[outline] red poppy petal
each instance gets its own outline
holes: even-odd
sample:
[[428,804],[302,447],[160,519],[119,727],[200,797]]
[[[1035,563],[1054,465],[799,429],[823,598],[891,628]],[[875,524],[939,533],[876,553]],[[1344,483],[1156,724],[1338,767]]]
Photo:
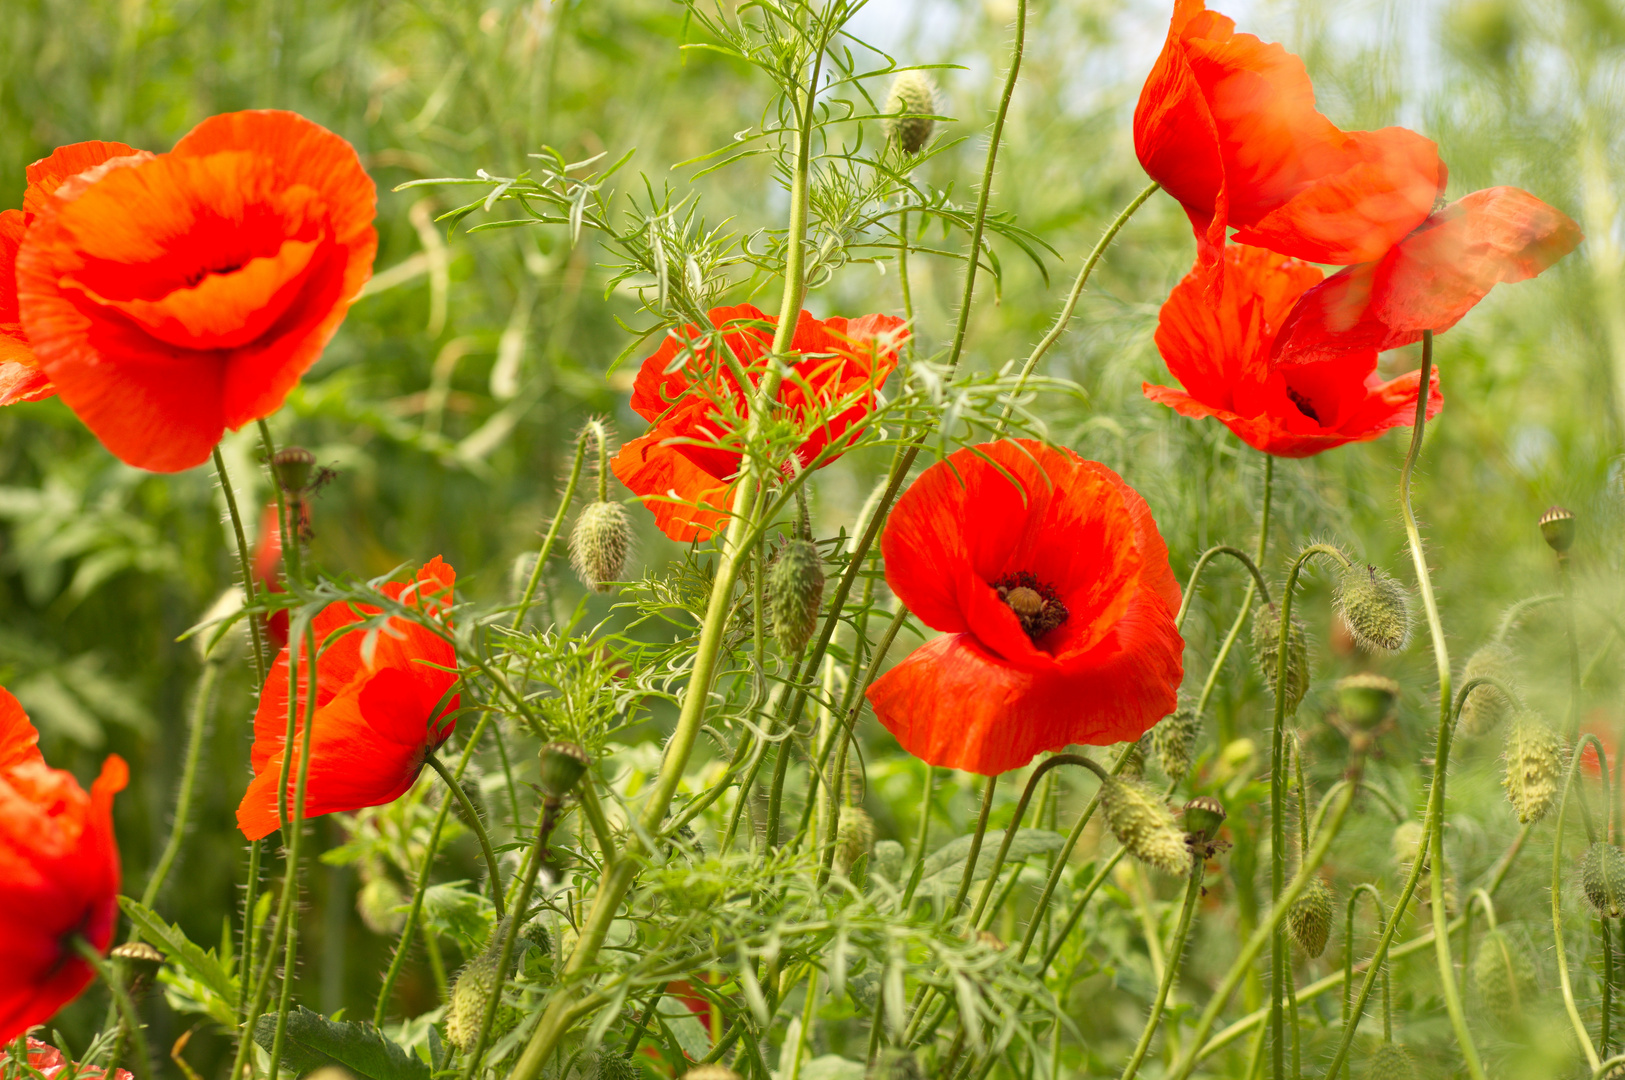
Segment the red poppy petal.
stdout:
[[662,445],[673,434],[663,427],[657,427],[648,433],[623,445],[611,463],[611,471],[628,489],[641,496],[662,532],[679,542],[709,539],[713,532],[726,526],[726,510],[732,503],[732,483],[706,472],[675,447]]
[[21,705],[9,691],[0,687],[0,770],[24,763],[44,761],[37,746],[39,735]]
[[963,477],[945,462],[939,462],[924,471],[898,499],[888,518],[880,540],[887,584],[914,616],[933,629],[950,632],[964,631],[968,625],[961,607],[962,592],[977,584],[987,586],[974,576],[963,533],[967,495]]
[[1205,23],[1217,23],[1214,33],[1223,34],[1233,30],[1234,22],[1204,10],[1203,0],[1177,0],[1165,45],[1144,85],[1134,113],[1133,128],[1136,153],[1145,171],[1185,208],[1199,239],[1221,246],[1226,232],[1223,214],[1215,221],[1224,186],[1224,164],[1220,155],[1218,131],[1203,91],[1191,70],[1181,38],[1193,18],[1203,17]]
[[143,152],[120,142],[88,141],[59,147],[50,155],[31,164],[25,170],[27,185],[24,195],[22,213],[30,219],[44,211],[50,197],[68,180],[115,158],[142,154]]

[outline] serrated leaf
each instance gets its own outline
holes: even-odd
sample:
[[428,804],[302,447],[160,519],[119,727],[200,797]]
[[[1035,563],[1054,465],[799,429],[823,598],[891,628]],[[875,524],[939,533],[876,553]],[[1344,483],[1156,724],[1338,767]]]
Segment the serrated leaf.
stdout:
[[[390,1040],[370,1024],[354,1022],[338,1022],[296,1005],[287,1017],[280,1063],[298,1076],[330,1062],[342,1065],[364,1080],[429,1080],[432,1073],[428,1064]],[[255,1024],[254,1037],[256,1042],[269,1053],[274,1042],[277,1019],[275,1015],[262,1015]]]
[[[957,884],[964,865],[969,856],[974,837],[967,835],[952,840],[926,858],[921,876],[923,885]],[[1064,845],[1064,837],[1059,833],[1043,829],[1022,828],[1013,837],[1004,865],[1010,866],[1024,859],[1048,852],[1058,851]],[[985,879],[991,871],[994,858],[1002,841],[1002,835],[985,835],[972,878],[973,882]]]
[[150,909],[130,897],[119,897],[120,907],[146,940],[166,953],[169,961],[181,967],[197,979],[202,987],[233,1007],[239,996],[238,982],[231,970],[231,965],[222,963],[213,950],[206,950],[190,941],[179,927],[168,923]]

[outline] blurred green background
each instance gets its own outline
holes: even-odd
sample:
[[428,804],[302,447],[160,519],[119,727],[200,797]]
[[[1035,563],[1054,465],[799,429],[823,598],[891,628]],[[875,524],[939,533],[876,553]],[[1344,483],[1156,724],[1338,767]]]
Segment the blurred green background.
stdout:
[[[431,218],[452,205],[445,189],[390,189],[429,176],[513,175],[544,142],[573,160],[638,150],[616,183],[669,184],[742,233],[781,224],[786,196],[762,157],[690,183],[698,167],[674,167],[761,121],[769,89],[742,67],[678,45],[693,38],[679,5],[661,0],[3,0],[0,20],[0,206],[20,203],[24,166],[62,143],[102,137],[161,151],[207,114],[250,107],[294,108],[350,139],[380,187],[376,281],[272,426],[339,472],[315,505],[313,558],[329,570],[368,575],[444,553],[467,596],[504,603],[515,559],[533,547],[555,503],[569,441],[586,416],[606,413],[627,438],[643,430],[628,409],[636,299],[605,289],[604,251],[542,228],[446,237]],[[1438,343],[1446,410],[1430,432],[1417,487],[1457,667],[1512,599],[1552,589],[1555,569],[1533,523],[1555,501],[1581,515],[1576,570],[1589,603],[1616,606],[1625,536],[1625,223],[1625,11],[1615,0],[1266,0],[1222,8],[1248,29],[1304,56],[1330,118],[1348,129],[1403,123],[1437,139],[1451,168],[1450,197],[1498,182],[1524,186],[1581,221],[1588,242],[1541,280],[1501,289]],[[49,760],[87,778],[110,750],[129,758],[135,779],[116,807],[129,889],[137,892],[165,831],[198,659],[178,638],[232,581],[233,552],[212,470],[155,477],[121,466],[55,401],[0,410],[0,676],[39,724]],[[1083,255],[1144,179],[1133,157],[1127,118],[1166,28],[1167,5],[1136,0],[1040,0],[1000,162],[994,203],[1059,250],[1047,280],[1011,248],[997,298],[988,282],[971,327],[966,365],[987,371],[1021,357],[1048,326]],[[1141,398],[1141,381],[1167,381],[1150,339],[1159,304],[1193,257],[1188,227],[1170,199],[1156,197],[1123,232],[1047,367],[1088,394],[1039,402],[1053,438],[1115,467],[1148,496],[1182,577],[1206,544],[1254,542],[1260,459],[1215,423],[1192,424]],[[971,201],[1007,43],[1012,0],[873,0],[852,27],[903,62],[961,65],[938,73],[957,148],[928,165],[930,181]],[[1279,466],[1271,561],[1308,538],[1334,538],[1409,579],[1393,490],[1404,434]],[[215,942],[234,902],[243,851],[231,815],[245,783],[253,688],[237,664],[216,715],[200,819],[160,908],[199,940]],[[327,1011],[369,1003],[389,945],[355,916],[351,871],[325,868],[312,880],[311,973],[299,996]],[[1377,768],[1397,796],[1416,796],[1415,763],[1431,746],[1431,660],[1424,645],[1379,662],[1337,649],[1321,580],[1306,605],[1319,688],[1349,670],[1383,669],[1407,686],[1401,728]],[[1494,786],[1495,746],[1467,749],[1452,842],[1476,873],[1512,832]],[[815,315],[901,311],[894,270],[854,261],[808,298]],[[1621,657],[1605,617],[1581,611],[1590,723],[1618,731]],[[889,451],[849,455],[819,476],[814,497],[820,534],[849,526]],[[920,258],[913,263],[920,346],[936,348],[952,329],[960,264]],[[1191,680],[1200,680],[1241,595],[1228,568],[1212,575],[1187,629]],[[1566,707],[1563,640],[1547,615],[1521,640],[1535,699],[1554,718]],[[1252,733],[1261,711],[1255,676],[1239,654],[1215,706],[1225,734]],[[1355,829],[1342,868],[1359,877],[1389,873],[1387,834]],[[225,443],[241,499],[251,511],[265,500],[248,431]],[[1421,1044],[1447,1042],[1423,976],[1401,991]],[[655,570],[678,551],[641,517],[640,569]],[[1539,917],[1540,877],[1531,864],[1505,918]],[[882,835],[907,833],[916,803],[899,788],[895,806],[879,806]],[[434,987],[419,957],[403,983],[403,1001],[430,1008]],[[1109,1049],[1124,1031],[1094,1014],[1087,979],[1074,1003]],[[581,592],[561,563],[552,573],[554,612],[568,615]],[[80,1004],[60,1021],[76,1040],[93,1028],[100,1005]],[[876,776],[895,766],[895,743],[870,729]],[[202,1032],[187,1055],[210,1070],[224,1040]],[[156,1014],[155,1044],[166,1047],[184,1029]],[[475,874],[465,842],[445,876]],[[1387,373],[1416,366],[1404,353],[1384,359]],[[960,824],[968,798],[943,809]],[[1312,728],[1322,693],[1301,714]]]

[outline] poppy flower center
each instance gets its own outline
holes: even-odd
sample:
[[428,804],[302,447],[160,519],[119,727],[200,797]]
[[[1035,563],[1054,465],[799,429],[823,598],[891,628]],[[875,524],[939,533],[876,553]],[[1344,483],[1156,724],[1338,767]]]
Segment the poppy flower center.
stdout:
[[1289,398],[1302,414],[1317,423],[1323,423],[1317,414],[1309,397],[1287,386],[1286,393]]
[[1035,641],[1064,623],[1068,616],[1067,608],[1059,599],[1054,589],[1027,572],[1019,572],[995,582],[994,587],[1002,601],[1010,607],[1030,639]]

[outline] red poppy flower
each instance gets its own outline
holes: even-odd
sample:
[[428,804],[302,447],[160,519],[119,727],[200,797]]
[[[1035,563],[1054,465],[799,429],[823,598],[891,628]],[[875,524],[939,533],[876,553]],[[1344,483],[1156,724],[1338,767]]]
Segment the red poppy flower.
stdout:
[[1229,226],[1239,227],[1238,240],[1315,262],[1347,264],[1376,258],[1427,218],[1448,176],[1432,141],[1401,127],[1369,132],[1343,132],[1315,109],[1313,88],[1301,60],[1278,45],[1236,32],[1233,20],[1205,9],[1203,0],[1176,0],[1166,43],[1143,88],[1134,117],[1135,147],[1145,171],[1183,205],[1195,229],[1204,261],[1216,258]]
[[1172,621],[1181,599],[1164,544],[1144,499],[1110,469],[1065,450],[1021,439],[961,449],[925,471],[900,498],[881,536],[887,583],[919,620],[943,632],[872,684],[866,696],[880,721],[910,753],[930,763],[990,775],[1023,766],[1038,753],[1076,743],[1100,745],[1135,739],[1174,708],[1182,673],[1182,640]]
[[15,263],[25,232],[51,196],[64,182],[113,158],[134,155],[149,156],[122,143],[92,141],[65,146],[27,167],[23,209],[0,211],[0,407],[21,401],[36,401],[56,395],[55,389],[40,368],[21,323],[16,288]]
[[[54,1080],[57,1075],[68,1069],[70,1063],[58,1048],[30,1036],[27,1040],[27,1055],[29,1067],[40,1074],[45,1080]],[[96,1066],[85,1066],[73,1062],[69,1075],[87,1080],[98,1080],[105,1076],[105,1070]],[[115,1080],[133,1080],[133,1074],[127,1070],[120,1068],[115,1070]],[[6,1064],[10,1059],[8,1054],[0,1050],[0,1065]]]
[[[712,309],[707,329],[690,324],[667,336],[659,349],[644,362],[634,385],[630,406],[653,425],[648,433],[624,445],[612,462],[612,471],[629,489],[643,497],[665,535],[679,541],[704,540],[725,522],[741,459],[739,434],[748,418],[748,404],[730,364],[716,356],[719,337],[753,386],[765,370],[777,320],[750,305]],[[849,321],[841,317],[819,320],[802,310],[790,349],[799,356],[777,396],[778,414],[793,426],[801,441],[795,455],[803,467],[811,467],[820,454],[862,423],[872,409],[874,394],[895,367],[898,349],[909,334],[900,318],[875,314]],[[836,403],[850,403],[834,417],[823,419]]]
[[[1155,341],[1170,371],[1185,389],[1143,384],[1144,395],[1191,418],[1216,417],[1251,447],[1281,457],[1307,457],[1350,442],[1372,440],[1393,426],[1413,423],[1420,373],[1410,372],[1384,383],[1376,373],[1377,353],[1372,347],[1350,352],[1337,362],[1290,368],[1271,367],[1270,355],[1277,331],[1300,297],[1323,279],[1319,269],[1260,248],[1229,244],[1218,264],[1196,266],[1175,288],[1161,310]],[[1432,380],[1428,416],[1436,415],[1444,403],[1436,379]]]
[[270,414],[320,354],[370,274],[376,248],[374,187],[347,141],[289,111],[249,111],[216,116],[198,125],[166,155],[116,158],[68,182],[46,201],[21,243],[16,270],[22,324],[42,368],[63,399],[111,451],[129,464],[157,471],[177,471],[203,462],[224,432]]
[[70,773],[48,767],[37,748],[37,734],[14,696],[0,688],[0,958],[0,1043],[9,1042],[32,1026],[46,1021],[86,987],[95,974],[74,949],[72,938],[82,936],[98,950],[106,950],[115,929],[121,870],[111,817],[112,797],[126,785],[129,771],[121,757],[109,756],[88,795]]
[[[316,701],[304,817],[386,804],[408,791],[429,755],[452,733],[459,697],[451,692],[457,681],[455,648],[440,636],[414,621],[392,616],[381,632],[351,631],[328,644],[316,661]],[[277,786],[281,774],[288,715],[288,648],[283,648],[273,664],[258,704],[251,764],[255,775],[237,810],[238,826],[249,840],[260,839],[279,828]],[[421,569],[413,582],[384,584],[384,595],[442,618],[452,602],[455,571],[437,556]],[[341,628],[377,614],[379,609],[335,602],[311,620],[318,645]],[[289,771],[288,806],[293,810],[303,726],[302,711],[296,729],[294,755]],[[302,659],[299,691],[302,710],[308,669]]]
[[[284,593],[280,578],[282,559],[281,531],[278,519],[279,510],[273,500],[262,509],[260,536],[254,551],[253,570],[257,587],[269,593]],[[289,615],[286,608],[275,612],[263,621],[271,640],[278,648],[286,647],[288,640]],[[307,504],[301,501],[302,510]]]
[[1451,327],[1499,283],[1523,281],[1541,273],[1575,248],[1583,237],[1575,221],[1528,193],[1512,187],[1495,187],[1471,193],[1430,216],[1420,227],[1377,260],[1345,268],[1305,294],[1283,323],[1272,352],[1278,365],[1302,365],[1364,351],[1393,349],[1420,340],[1425,330],[1441,333]]

